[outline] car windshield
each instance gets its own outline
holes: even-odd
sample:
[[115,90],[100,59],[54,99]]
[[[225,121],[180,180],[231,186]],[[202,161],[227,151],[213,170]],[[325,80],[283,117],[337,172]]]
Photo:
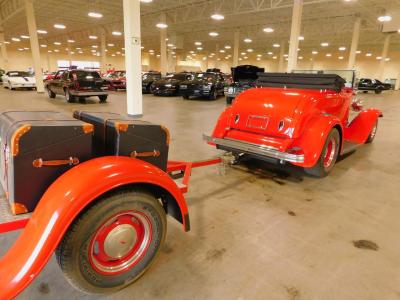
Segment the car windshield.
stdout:
[[97,79],[101,78],[99,74],[100,73],[98,73],[94,71],[77,71],[73,73],[76,74],[78,80],[86,80]]
[[168,79],[184,80],[186,80],[188,76],[188,74],[170,74],[165,77]]
[[8,75],[10,77],[33,77],[33,75],[27,72],[21,72],[18,71],[14,72],[9,72]]
[[144,74],[142,78],[144,79],[142,80],[152,80],[159,79],[161,78],[161,74],[154,74],[148,73],[150,74]]
[[208,81],[216,79],[216,74],[210,73],[199,73],[195,75],[195,79],[199,79]]

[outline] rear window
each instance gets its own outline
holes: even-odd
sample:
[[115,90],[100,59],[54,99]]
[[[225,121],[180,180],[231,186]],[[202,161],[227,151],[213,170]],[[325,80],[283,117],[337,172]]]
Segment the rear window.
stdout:
[[99,79],[101,78],[99,74],[100,73],[98,73],[94,71],[77,71],[72,73],[73,74],[75,74],[78,80],[84,80]]
[[15,71],[16,72],[12,71],[14,72],[9,72],[8,75],[10,77],[32,77],[33,75],[27,72],[23,72]]

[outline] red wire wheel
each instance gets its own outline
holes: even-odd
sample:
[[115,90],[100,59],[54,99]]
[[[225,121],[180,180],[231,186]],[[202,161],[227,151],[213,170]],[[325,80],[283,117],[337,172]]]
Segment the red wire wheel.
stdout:
[[92,267],[99,273],[105,275],[115,275],[120,274],[131,268],[139,262],[148,248],[152,239],[152,226],[150,220],[142,213],[135,211],[126,211],[111,217],[99,228],[91,241],[88,254]]
[[145,273],[155,260],[164,242],[166,233],[166,219],[165,210],[156,196],[146,191],[138,190],[123,190],[105,195],[84,211],[79,216],[70,227],[56,250],[57,260],[67,280],[76,288],[87,293],[110,293],[123,288],[136,280]]

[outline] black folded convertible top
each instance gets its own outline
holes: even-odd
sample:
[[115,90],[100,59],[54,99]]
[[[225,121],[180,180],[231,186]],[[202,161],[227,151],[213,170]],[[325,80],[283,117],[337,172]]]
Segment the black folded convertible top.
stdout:
[[261,87],[271,87],[309,89],[325,90],[329,89],[338,92],[340,92],[345,85],[346,81],[341,77],[337,75],[333,74],[319,74],[297,73],[258,73],[258,78],[256,82],[256,86]]

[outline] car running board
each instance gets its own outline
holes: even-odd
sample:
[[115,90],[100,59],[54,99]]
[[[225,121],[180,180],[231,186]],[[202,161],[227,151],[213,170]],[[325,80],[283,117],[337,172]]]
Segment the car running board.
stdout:
[[347,141],[345,140],[343,144],[343,148],[342,155],[344,155],[351,152],[356,150],[357,148],[361,146],[361,144],[358,144],[353,142]]

